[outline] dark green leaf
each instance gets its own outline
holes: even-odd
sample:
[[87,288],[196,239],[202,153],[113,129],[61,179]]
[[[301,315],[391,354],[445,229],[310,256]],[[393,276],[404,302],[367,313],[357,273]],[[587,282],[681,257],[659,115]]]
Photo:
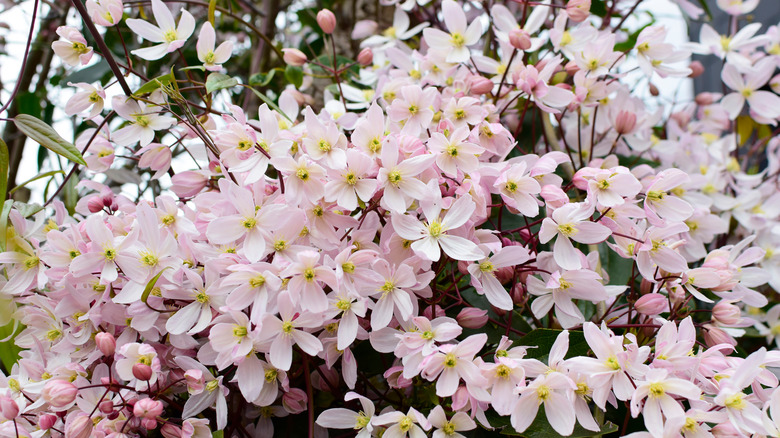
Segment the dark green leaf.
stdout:
[[303,68],[299,67],[288,65],[285,70],[285,77],[289,83],[293,84],[296,88],[300,88],[303,82],[304,75],[303,74]]
[[23,92],[17,97],[17,101],[20,114],[27,114],[36,117],[41,117],[42,111],[41,100],[35,93],[31,92]]
[[[529,348],[527,353],[526,358],[542,358],[548,355],[553,344],[562,330],[540,328],[532,331],[518,341],[515,345],[534,346],[538,348]],[[589,348],[582,331],[569,331],[569,348],[565,358],[587,355]]]
[[287,115],[279,108],[277,104],[266,95],[251,87],[248,88],[264,102],[288,120],[288,121],[293,122],[288,115]]
[[69,214],[73,215],[79,198],[78,193],[76,186],[79,180],[74,175],[65,182],[65,186],[62,191],[63,201],[64,204],[69,213]]
[[601,17],[606,17],[607,11],[606,4],[604,0],[592,0],[590,12],[594,15]]
[[603,271],[609,273],[609,283],[615,285],[626,285],[631,277],[633,263],[634,263],[633,259],[624,258],[604,244],[599,245],[599,256],[602,266]]
[[211,73],[208,77],[206,81],[206,89],[208,93],[224,89],[231,88],[238,85],[239,83],[237,79],[221,73]]
[[7,375],[9,374],[14,364],[16,364],[20,358],[19,354],[21,350],[14,342],[14,333],[18,333],[21,326],[21,324],[12,321],[4,326],[0,327],[0,339],[4,339],[8,338],[10,340],[0,343],[0,359]]
[[50,150],[66,158],[75,163],[87,165],[78,149],[71,143],[65,140],[50,126],[41,120],[26,114],[19,114],[13,119],[16,126],[21,132],[31,139]]
[[93,65],[76,71],[63,80],[65,83],[70,82],[76,83],[81,82],[91,83],[100,81],[105,75],[111,71],[109,64],[102,58],[98,63]]
[[249,80],[249,84],[254,87],[263,87],[269,84],[274,77],[277,71],[281,69],[273,69],[266,73],[257,73],[250,76]]
[[[523,432],[519,433],[514,430],[509,422],[509,417],[499,417],[496,415],[489,417],[492,426],[502,426],[501,435],[521,436],[527,438],[561,438],[562,436],[555,431],[547,420],[543,404],[539,410],[533,423]],[[571,438],[581,438],[592,437],[617,432],[618,428],[614,423],[606,422],[601,428],[599,432],[590,431],[576,424],[573,433],[567,437]]]

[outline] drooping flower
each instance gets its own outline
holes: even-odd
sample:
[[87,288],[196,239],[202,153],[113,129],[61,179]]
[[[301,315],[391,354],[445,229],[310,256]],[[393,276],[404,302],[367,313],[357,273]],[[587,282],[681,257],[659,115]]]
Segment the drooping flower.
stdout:
[[182,9],[178,25],[176,25],[172,13],[161,0],[151,0],[152,10],[157,26],[140,19],[127,19],[126,23],[133,32],[145,39],[154,43],[160,43],[155,46],[133,50],[132,53],[146,60],[155,60],[160,59],[168,53],[173,52],[182,47],[193,32],[195,27],[195,21],[192,15],[187,11]]

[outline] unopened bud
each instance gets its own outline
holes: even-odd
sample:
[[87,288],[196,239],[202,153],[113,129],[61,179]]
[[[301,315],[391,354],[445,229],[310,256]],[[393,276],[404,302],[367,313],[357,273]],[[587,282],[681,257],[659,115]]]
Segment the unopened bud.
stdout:
[[473,94],[478,95],[483,95],[491,92],[495,84],[489,79],[479,75],[473,75],[470,79],[470,89]]
[[659,96],[660,92],[658,88],[658,87],[651,83],[648,86],[650,94],[655,97]]
[[635,113],[629,111],[621,110],[618,114],[616,118],[615,125],[615,129],[619,134],[623,135],[632,132],[636,125],[637,117]]
[[701,62],[699,61],[694,61],[688,66],[691,70],[691,72],[688,77],[692,78],[696,78],[700,76],[704,73],[705,69]]
[[41,393],[42,398],[53,407],[57,409],[63,408],[74,402],[78,393],[78,388],[72,383],[66,380],[54,379],[46,383]]
[[0,396],[0,416],[6,420],[10,421],[15,419],[19,414],[19,407],[14,400],[7,396]]
[[542,186],[540,195],[549,207],[555,208],[559,208],[569,203],[569,199],[567,194],[558,186],[550,184]]
[[640,283],[640,295],[644,295],[652,293],[654,288],[655,284],[643,278],[641,282]]
[[377,32],[378,27],[378,23],[373,20],[361,20],[356,22],[351,35],[351,38],[355,40],[366,38],[373,35]]
[[156,418],[162,414],[164,408],[161,401],[148,398],[144,398],[136,402],[133,408],[133,414],[137,417],[145,419],[144,426],[147,429],[155,429],[157,424]]
[[282,404],[285,410],[291,414],[299,414],[307,409],[307,396],[305,392],[298,388],[292,388],[282,396]]
[[134,377],[139,380],[143,381],[147,381],[151,380],[153,373],[152,368],[148,365],[141,363],[137,363],[132,366],[132,372]]
[[370,66],[373,62],[373,52],[371,48],[367,47],[360,51],[357,57],[357,60],[360,65],[365,67]]
[[636,310],[641,314],[649,316],[655,316],[668,310],[668,300],[666,296],[658,293],[651,293],[641,296],[635,303]]
[[514,28],[509,33],[509,40],[511,45],[515,48],[521,50],[527,50],[531,47],[531,43],[530,34],[526,31],[520,28]]
[[102,211],[104,207],[104,205],[103,201],[101,197],[96,196],[91,198],[90,198],[88,202],[87,201],[87,206],[90,212],[92,213],[96,213]]
[[91,435],[93,427],[93,423],[89,415],[83,412],[79,412],[70,415],[66,421],[65,436],[69,438],[89,438]]
[[55,425],[58,420],[57,416],[53,414],[41,414],[38,420],[38,427],[42,430],[49,430]]
[[715,94],[708,92],[703,92],[696,95],[695,100],[696,103],[701,106],[711,105],[717,98]]
[[95,341],[98,348],[104,356],[109,357],[113,356],[116,348],[116,340],[113,335],[107,332],[100,332],[95,335]]
[[423,311],[422,314],[425,318],[431,319],[435,319],[436,317],[445,316],[444,310],[441,306],[437,305],[427,306]]
[[182,438],[182,429],[175,425],[171,423],[166,423],[160,430],[161,435],[165,438]]
[[488,321],[488,314],[486,310],[472,307],[468,307],[462,309],[456,317],[458,324],[465,328],[478,329],[484,326]]
[[566,11],[572,21],[577,22],[581,22],[588,18],[590,14],[591,0],[569,0],[566,6]]
[[105,414],[108,414],[114,411],[114,403],[110,400],[104,400],[98,405],[101,412]]
[[732,326],[738,323],[742,317],[740,308],[728,301],[722,300],[717,303],[713,308],[712,313],[713,320],[721,325]]
[[710,324],[706,324],[703,326],[704,330],[704,336],[705,342],[708,347],[712,347],[716,345],[723,344],[727,344],[735,347],[737,343],[735,339],[723,330]]
[[327,9],[322,9],[317,13],[316,20],[318,24],[324,33],[328,34],[332,34],[335,29],[336,25],[336,18],[333,12]]
[[308,60],[306,55],[301,51],[297,49],[293,48],[283,48],[283,59],[285,63],[291,66],[298,67],[305,65]]

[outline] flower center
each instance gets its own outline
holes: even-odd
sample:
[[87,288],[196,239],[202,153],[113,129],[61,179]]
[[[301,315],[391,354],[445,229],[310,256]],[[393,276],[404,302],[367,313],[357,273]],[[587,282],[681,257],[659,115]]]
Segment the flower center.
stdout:
[[550,397],[551,393],[550,388],[546,385],[541,385],[536,389],[537,395],[540,401],[544,401],[548,399]]
[[464,36],[459,33],[455,33],[451,34],[451,41],[453,45],[457,48],[462,48],[465,44],[465,40]]
[[277,377],[278,373],[276,369],[270,369],[265,372],[264,377],[266,382],[270,383],[274,381]]
[[287,321],[282,324],[282,331],[287,334],[291,333],[293,329],[293,326],[291,322]]
[[443,229],[442,224],[437,221],[434,221],[429,224],[428,228],[430,236],[434,238],[438,238],[439,237],[443,234],[444,230]]
[[567,237],[570,237],[576,234],[577,229],[576,228],[573,224],[569,223],[565,224],[562,224],[558,225],[558,229],[559,233]]
[[495,373],[497,377],[502,378],[506,378],[510,376],[511,372],[511,370],[507,365],[501,364],[496,368]]
[[444,362],[444,366],[451,368],[455,367],[457,364],[457,360],[456,356],[452,353],[448,353],[445,355]]
[[743,398],[744,394],[740,392],[727,397],[724,401],[725,406],[729,408],[740,410],[744,409],[747,405]]
[[178,39],[178,37],[177,33],[175,29],[171,29],[166,31],[163,33],[163,38],[165,42],[170,44]]
[[650,395],[656,398],[663,396],[665,393],[664,387],[661,383],[655,382],[650,385],[649,390]]
[[489,261],[485,261],[481,263],[480,262],[479,267],[480,271],[484,273],[491,273],[495,271],[496,269],[493,264]]
[[401,182],[402,178],[402,176],[400,172],[396,170],[394,170],[388,174],[388,181],[392,183],[393,184],[397,185]]

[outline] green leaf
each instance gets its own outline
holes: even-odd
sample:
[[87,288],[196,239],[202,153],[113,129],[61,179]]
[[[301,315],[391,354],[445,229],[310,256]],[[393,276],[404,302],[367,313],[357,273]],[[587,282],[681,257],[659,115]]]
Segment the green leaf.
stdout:
[[70,215],[75,214],[75,209],[79,198],[77,188],[78,179],[74,175],[66,181],[62,192],[63,202]]
[[172,73],[167,73],[169,74],[162,75],[152,79],[143,85],[137,90],[132,94],[135,96],[140,96],[155,91],[161,87],[161,86],[170,84],[173,79]]
[[[9,193],[9,195],[14,193],[18,189],[25,186],[30,183],[40,179],[53,176],[59,174],[64,174],[63,170],[55,170],[39,174],[32,178],[18,185],[12,189]],[[5,186],[0,183],[0,189],[3,189],[4,193]],[[0,158],[0,164],[2,161]]]
[[27,218],[42,210],[44,208],[41,205],[34,203],[29,204],[17,201],[13,202],[13,207],[25,218]]
[[212,432],[212,437],[215,438],[223,438],[224,436],[224,432],[221,430],[217,430],[219,431]]
[[62,80],[64,83],[71,82],[75,83],[82,82],[91,83],[101,81],[102,78],[111,71],[107,61],[101,58],[99,62],[93,65],[76,71]]
[[606,4],[604,0],[592,0],[590,12],[594,15],[601,17],[606,17],[607,11]]
[[615,285],[626,285],[631,277],[634,260],[622,257],[606,245],[599,245],[599,255],[603,271],[609,274],[609,283]]
[[300,88],[303,82],[304,75],[303,74],[303,68],[299,67],[288,65],[285,70],[285,78],[297,88]]
[[7,375],[15,363],[17,363],[20,358],[19,354],[21,350],[14,342],[14,333],[21,331],[17,329],[21,326],[18,322],[11,321],[4,326],[0,327],[0,339],[10,338],[8,341],[0,343],[0,359]]
[[168,266],[163,269],[156,275],[152,278],[146,286],[142,294],[141,301],[145,303],[147,302],[149,296],[154,288],[156,283],[160,277],[164,272],[166,270],[172,266]]
[[275,68],[266,73],[257,73],[252,75],[249,79],[249,85],[257,87],[263,87],[269,84],[276,74],[281,69]]
[[[527,353],[526,358],[541,358],[548,355],[553,344],[562,330],[541,328],[532,331],[518,341],[516,345],[530,346],[534,346],[539,348],[529,348]],[[565,358],[588,355],[589,347],[584,337],[584,333],[580,331],[569,331],[569,348]]]
[[221,73],[211,73],[208,77],[206,81],[206,89],[208,93],[237,86],[239,83],[237,79]]
[[27,114],[36,117],[41,117],[42,109],[41,100],[35,93],[31,92],[24,92],[17,97],[17,101],[20,114]]
[[13,202],[4,202],[2,209],[0,212],[0,250],[5,251],[6,247],[6,242],[8,231],[7,223],[8,221],[8,216],[10,212]]
[[65,140],[50,126],[41,120],[26,114],[19,114],[13,120],[17,128],[24,134],[31,139],[50,150],[77,164],[87,165],[78,149],[71,143]]

